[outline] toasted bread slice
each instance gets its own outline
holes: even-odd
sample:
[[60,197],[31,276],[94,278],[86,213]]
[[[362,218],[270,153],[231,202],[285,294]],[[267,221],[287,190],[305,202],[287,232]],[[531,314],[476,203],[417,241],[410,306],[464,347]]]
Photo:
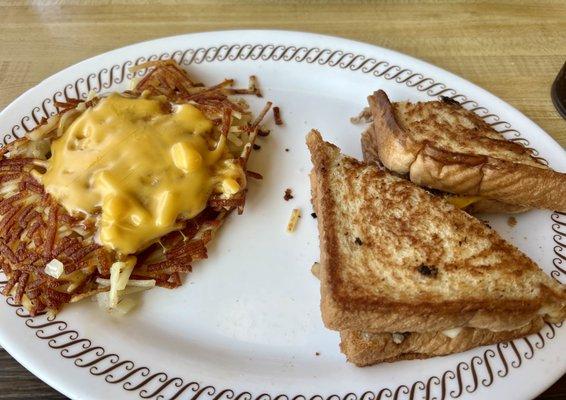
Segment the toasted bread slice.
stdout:
[[[521,213],[529,210],[533,208],[525,205],[513,205],[496,200],[478,196],[472,196],[474,201],[468,202],[466,201],[459,207],[472,214],[489,213]],[[372,124],[362,134],[361,139],[362,149],[364,160],[367,162],[374,163],[383,169],[383,165],[380,161],[377,149],[378,147],[375,142],[375,134],[371,131],[375,130]],[[452,196],[461,197],[461,196],[446,193],[444,196],[448,198]],[[463,196],[464,198],[470,196]]]
[[337,147],[322,140],[320,133],[313,131],[306,137],[314,166],[311,176],[313,203],[317,216],[320,238],[321,311],[324,323],[329,329],[374,332],[417,332],[438,331],[463,326],[500,331],[517,329],[542,316],[546,321],[557,322],[566,317],[566,289],[542,272],[534,262],[480,221],[406,180],[396,177],[374,165],[368,165],[342,155]]
[[[515,212],[531,208],[544,208],[566,212],[566,174],[555,171],[538,162],[527,148],[506,139],[475,114],[463,108],[455,101],[435,101],[414,103],[402,102],[391,102],[384,91],[380,90],[368,97],[373,120],[372,128],[363,133],[362,144],[366,161],[379,160],[388,169],[399,174],[408,174],[411,181],[419,185],[457,194],[479,196],[510,206],[503,209]],[[476,211],[499,211],[501,207],[493,208],[493,204],[476,204]]]
[[408,333],[394,335],[400,335],[401,339],[396,341],[395,336],[390,333],[368,333],[357,331],[341,331],[341,349],[349,361],[359,366],[366,366],[378,363],[412,359],[420,359],[451,354],[465,351],[475,347],[503,342],[526,336],[538,332],[545,324],[540,316],[523,327],[509,331],[494,332],[486,329],[463,328],[454,338],[440,332]]
[[[539,331],[544,325],[543,317],[539,317],[522,327],[514,330],[496,332],[485,329],[465,328],[458,328],[443,332],[430,332],[376,333],[348,330],[340,331],[341,341],[340,345],[341,351],[346,355],[347,360],[359,366],[367,366],[382,362],[391,362],[400,360],[421,359],[461,352],[475,347],[502,342],[525,336]],[[310,270],[316,278],[320,280],[320,264],[315,262]]]

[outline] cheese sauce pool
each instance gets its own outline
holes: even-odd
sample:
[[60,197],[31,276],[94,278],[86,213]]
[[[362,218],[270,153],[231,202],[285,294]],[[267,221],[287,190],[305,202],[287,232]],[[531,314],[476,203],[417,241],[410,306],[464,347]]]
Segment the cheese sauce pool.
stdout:
[[165,98],[144,96],[133,98],[114,93],[103,99],[77,117],[51,146],[51,156],[46,171],[41,180],[46,190],[70,213],[98,214],[98,240],[103,245],[124,254],[132,254],[146,247],[165,234],[179,228],[178,217],[191,218],[203,211],[212,192],[230,195],[238,192],[244,176],[243,169],[230,152],[223,136],[216,140],[211,140],[212,123],[195,107],[189,104],[170,105]]

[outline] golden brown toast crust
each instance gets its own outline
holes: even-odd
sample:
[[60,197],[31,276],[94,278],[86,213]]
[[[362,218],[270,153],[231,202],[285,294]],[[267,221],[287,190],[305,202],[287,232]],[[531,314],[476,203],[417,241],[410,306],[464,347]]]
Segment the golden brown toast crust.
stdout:
[[504,203],[524,207],[553,209],[562,212],[566,212],[566,174],[554,171],[538,162],[523,146],[505,139],[476,115],[456,104],[438,101],[422,103],[391,103],[384,91],[380,90],[368,97],[373,119],[373,129],[368,130],[362,139],[363,150],[366,161],[376,160],[376,156],[389,169],[400,174],[409,174],[410,180],[419,185],[461,195],[478,195]]
[[[481,198],[481,199],[464,208],[466,211],[472,214],[487,213],[519,213],[527,211],[531,209],[531,207],[523,205],[514,205],[502,202],[497,200],[485,198]],[[375,136],[372,132],[374,128],[372,124],[361,134],[361,143],[364,162],[373,163],[383,169],[383,165],[380,160],[377,149],[378,147],[373,142]]]
[[[543,273],[531,260],[498,236],[496,232],[462,211],[404,180],[340,154],[338,148],[323,141],[319,133],[313,130],[306,138],[314,166],[311,176],[314,207],[318,217],[321,252],[321,307],[323,319],[327,327],[338,330],[351,329],[379,332],[427,331],[442,330],[458,326],[508,330],[521,326],[535,318],[543,305],[551,308],[552,321],[562,320],[566,314],[566,290]],[[434,269],[434,277],[426,276],[428,269]]]
[[494,332],[483,329],[464,328],[455,338],[451,338],[439,332],[414,333],[406,334],[402,342],[397,344],[393,341],[393,337],[390,333],[370,334],[359,331],[341,331],[341,349],[349,361],[359,366],[366,366],[382,362],[391,362],[400,360],[428,358],[462,352],[475,347],[503,342],[511,340],[538,332],[544,325],[542,318],[538,318],[525,326],[512,331]]
[[[531,209],[531,207],[523,205],[513,205],[492,199],[482,198],[481,199],[464,208],[466,211],[473,214],[486,213],[519,213],[527,211]],[[379,158],[377,147],[373,142],[374,138],[373,129],[374,129],[372,124],[361,134],[361,143],[364,161],[370,163],[377,165],[381,168],[384,167]]]

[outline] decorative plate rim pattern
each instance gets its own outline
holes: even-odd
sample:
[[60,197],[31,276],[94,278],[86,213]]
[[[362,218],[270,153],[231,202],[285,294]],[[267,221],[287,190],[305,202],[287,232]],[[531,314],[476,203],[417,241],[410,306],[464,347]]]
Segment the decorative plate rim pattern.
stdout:
[[[8,297],[5,303],[14,308],[17,316],[24,319],[26,327],[34,330],[37,338],[47,341],[49,348],[59,351],[61,357],[74,360],[74,366],[87,369],[92,376],[103,376],[107,383],[120,384],[124,390],[137,393],[140,398],[175,399],[190,395],[192,400],[349,400],[412,399],[419,395],[429,399],[459,398],[463,393],[472,393],[482,386],[488,387],[498,378],[506,377],[512,368],[518,368],[555,337],[556,331],[562,324],[547,324],[541,332],[525,338],[489,346],[481,355],[475,355],[467,362],[462,361],[438,376],[433,376],[394,388],[383,388],[378,391],[367,391],[359,394],[351,393],[341,396],[335,394],[325,396],[321,395],[255,394],[245,391],[238,393],[231,389],[222,389],[177,377],[170,378],[166,372],[153,372],[146,366],[139,367],[132,361],[126,360],[83,337],[66,322],[56,318],[32,317],[20,306],[14,304],[12,298]],[[3,145],[30,131],[45,117],[53,115],[56,111],[55,102],[73,98],[86,98],[89,91],[100,92],[141,74],[128,72],[129,67],[151,60],[173,58],[183,66],[201,63],[243,60],[296,62],[332,67],[368,74],[404,85],[432,97],[445,96],[458,101],[464,106],[477,114],[493,127],[525,147],[531,144],[511,124],[469,98],[444,84],[422,74],[385,61],[346,51],[315,47],[247,43],[185,49],[142,57],[106,67],[77,79],[45,99],[19,120],[3,138]],[[551,214],[555,258],[550,276],[557,280],[566,273],[566,214],[555,212]],[[540,157],[535,149],[529,148],[541,163],[547,164],[546,160]],[[492,364],[494,360],[500,361],[504,367],[495,369]],[[464,384],[465,377],[472,378],[473,384]],[[440,397],[432,396],[432,390],[440,390]]]

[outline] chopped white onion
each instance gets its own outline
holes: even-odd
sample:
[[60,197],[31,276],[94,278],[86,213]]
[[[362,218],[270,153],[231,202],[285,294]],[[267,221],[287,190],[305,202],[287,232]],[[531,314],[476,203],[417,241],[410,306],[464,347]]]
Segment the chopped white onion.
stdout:
[[4,197],[6,195],[14,193],[18,191],[18,182],[11,182],[6,184],[5,184],[0,187],[0,196]]
[[129,295],[134,294],[145,291],[150,289],[155,286],[136,286],[128,287],[130,286],[126,287],[123,291],[122,290],[120,294],[124,296],[128,296]]
[[[127,291],[126,290],[130,287],[135,287],[150,288],[155,286],[156,282],[154,279],[142,280],[138,280],[130,279],[127,283],[126,288],[121,290]],[[111,283],[110,279],[98,278],[97,277],[96,282],[97,283],[102,286],[109,286],[112,284]]]
[[232,132],[231,131],[228,135],[227,139],[236,145],[239,146],[243,145],[243,141],[237,136]]
[[[110,303],[110,299],[109,292],[101,292],[96,295],[96,299],[98,303],[99,307],[109,312],[113,315],[122,316],[126,314],[130,311],[136,306],[137,302],[133,299],[129,297],[120,300],[115,307],[111,308],[109,307]],[[140,290],[145,290],[145,288],[133,288]],[[127,289],[123,292],[125,292],[129,289]]]
[[112,311],[113,314],[119,315],[121,316],[126,314],[130,311],[135,307],[137,303],[134,299],[130,298],[123,298]]
[[392,333],[392,339],[395,344],[401,344],[405,339],[405,335],[402,333],[394,332],[396,333]]
[[96,302],[97,300],[99,306],[104,309],[108,309],[109,307],[109,293],[107,292],[101,292],[96,295]]
[[45,267],[44,271],[47,275],[51,276],[56,279],[59,279],[64,272],[64,266],[62,262],[57,259],[53,259],[47,263]]
[[458,328],[454,328],[442,331],[442,334],[452,339],[453,339],[458,336],[463,329],[462,327],[456,327]]
[[109,303],[109,307],[112,308],[116,307],[119,301],[119,296],[118,291],[123,290],[126,286],[134,266],[135,262],[123,262],[119,261],[112,264],[110,271],[110,280]]

